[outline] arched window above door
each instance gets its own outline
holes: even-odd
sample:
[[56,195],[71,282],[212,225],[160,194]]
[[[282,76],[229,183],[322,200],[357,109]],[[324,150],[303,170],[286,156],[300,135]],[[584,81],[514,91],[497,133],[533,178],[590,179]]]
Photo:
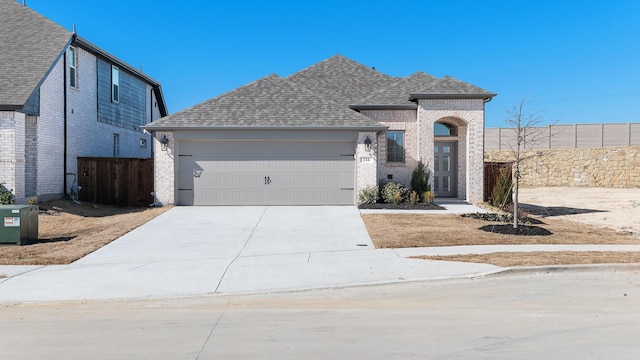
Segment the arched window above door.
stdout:
[[457,136],[457,127],[454,125],[447,123],[435,123],[434,126],[434,136]]

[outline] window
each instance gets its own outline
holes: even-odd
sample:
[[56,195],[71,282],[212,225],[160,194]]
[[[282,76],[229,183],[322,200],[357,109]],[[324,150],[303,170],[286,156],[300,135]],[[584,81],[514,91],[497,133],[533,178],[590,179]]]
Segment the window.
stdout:
[[446,123],[435,123],[434,126],[434,135],[437,136],[457,136],[457,128],[453,125]]
[[113,157],[115,158],[119,157],[120,142],[119,141],[120,139],[119,134],[115,134],[114,132],[113,137]]
[[117,103],[119,102],[119,70],[116,66],[112,66],[111,82],[112,86],[112,102]]
[[404,131],[387,131],[387,162],[396,162],[400,163],[404,162]]
[[74,88],[78,88],[77,59],[77,55],[76,50],[74,47],[70,47],[69,50],[69,74],[70,86]]

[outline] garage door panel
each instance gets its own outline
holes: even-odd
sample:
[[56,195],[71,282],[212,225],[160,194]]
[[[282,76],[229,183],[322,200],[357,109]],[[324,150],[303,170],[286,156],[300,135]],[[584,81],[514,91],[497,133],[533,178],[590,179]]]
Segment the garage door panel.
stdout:
[[252,142],[244,141],[237,142],[231,141],[192,141],[188,142],[181,142],[180,153],[186,155],[207,154],[208,158],[213,159],[226,160],[230,159],[237,160],[271,160],[326,159],[330,158],[339,159],[340,157],[353,155],[354,151],[354,143],[341,141],[250,141]]
[[354,204],[354,184],[355,164],[353,154],[355,150],[355,142],[316,142],[311,144],[302,142],[233,142],[219,141],[195,142],[181,143],[178,170],[179,194],[180,203],[198,205],[316,205]]

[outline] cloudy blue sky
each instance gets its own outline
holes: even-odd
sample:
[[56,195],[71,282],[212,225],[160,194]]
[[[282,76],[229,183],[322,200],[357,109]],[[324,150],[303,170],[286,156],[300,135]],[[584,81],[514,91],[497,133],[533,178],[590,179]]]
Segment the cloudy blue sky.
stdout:
[[451,1],[446,0],[398,1],[362,0],[294,1],[264,1],[194,0],[190,1],[126,0],[27,0],[28,6],[70,30],[75,24],[80,35],[148,74],[162,83],[169,111],[173,113],[272,73],[286,76],[338,53],[392,76],[406,76],[418,70],[440,77],[449,75],[499,94],[487,105],[486,127],[505,126],[506,110],[516,105],[524,98],[531,112],[543,111],[547,121],[570,124],[589,123],[640,122],[640,1],[623,0]]

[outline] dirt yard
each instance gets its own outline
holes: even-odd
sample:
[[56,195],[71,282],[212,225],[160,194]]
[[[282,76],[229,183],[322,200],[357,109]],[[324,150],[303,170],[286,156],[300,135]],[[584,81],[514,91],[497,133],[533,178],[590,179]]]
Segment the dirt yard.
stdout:
[[[491,224],[498,224],[470,218],[462,218],[456,215],[363,215],[363,218],[376,247],[407,247],[498,244],[640,244],[640,189],[564,188],[537,188],[521,189],[520,200],[533,218],[541,220],[544,224],[540,225],[553,234],[546,236],[521,236],[497,234],[483,231],[478,228]],[[460,261],[490,263],[500,266],[528,266],[564,264],[613,263],[640,263],[640,253],[610,252],[572,252],[550,253],[536,252],[512,254],[503,253],[438,257],[420,257],[436,260]]]
[[39,227],[39,243],[25,246],[0,246],[0,265],[35,265],[68,264],[96,250],[168,210],[171,207],[145,208],[120,208],[103,205],[94,206],[89,203],[78,204],[65,200],[61,200],[40,204]]

